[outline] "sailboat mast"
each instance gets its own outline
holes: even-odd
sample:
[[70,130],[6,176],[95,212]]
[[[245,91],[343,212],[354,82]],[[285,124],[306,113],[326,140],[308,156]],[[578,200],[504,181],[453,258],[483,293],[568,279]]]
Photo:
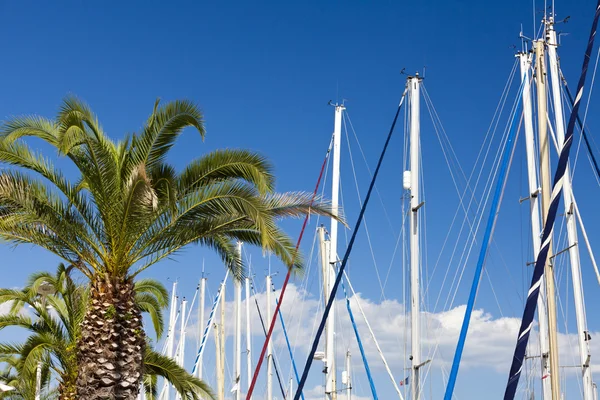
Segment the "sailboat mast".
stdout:
[[[181,305],[181,309],[180,316],[181,316],[180,327],[179,343],[177,357],[176,362],[182,367],[184,367],[185,344],[186,336],[186,317],[185,319],[187,308],[187,302],[184,297]],[[181,396],[179,392],[177,392],[176,397],[177,400],[181,400]]]
[[[176,325],[177,297],[176,292],[177,286],[177,282],[174,282],[173,284],[170,302],[169,323],[167,338],[166,352],[166,356],[173,359],[174,351],[174,337]],[[164,400],[169,400],[170,396],[169,388],[169,384],[165,379],[165,383],[163,385]]]
[[[571,268],[577,327],[577,333],[579,344],[579,351],[583,384],[583,400],[593,400],[593,384],[590,365],[590,354],[589,343],[587,339],[587,327],[582,282],[579,248],[577,238],[577,230],[572,193],[570,169],[567,165],[563,180],[565,213],[567,230],[568,244]],[[554,106],[555,128],[558,144],[562,147],[565,137],[565,127],[563,115],[558,59],[556,50],[558,43],[553,18],[550,18],[547,22],[548,55],[549,59],[553,102]]]
[[186,318],[185,318],[187,310],[187,299],[183,298],[181,309],[180,335],[179,354],[179,359],[178,361],[180,366],[184,366],[185,345],[186,335]]
[[[241,389],[240,385],[241,377],[241,337],[242,327],[241,312],[242,314],[241,305],[242,289],[241,280],[235,277],[234,282],[234,293],[235,315],[235,324],[234,347],[234,378],[235,400],[241,400]],[[238,256],[241,261],[241,255],[242,243],[238,241],[237,244],[237,250]]]
[[215,364],[216,370],[217,392],[217,400],[224,400],[224,378],[223,369],[221,365],[222,361],[221,354],[221,345],[220,340],[221,336],[220,331],[222,328],[219,324],[215,323],[214,326],[215,343],[216,355],[216,360]]
[[217,357],[220,357],[220,370],[217,372],[220,376],[220,381],[221,385],[219,391],[220,400],[225,400],[225,344],[226,346],[225,337],[225,308],[226,304],[225,297],[225,291],[226,287],[224,282],[222,289],[221,297],[220,322],[219,340],[220,344],[219,351]]
[[[330,242],[325,238],[325,227],[322,225],[317,228],[318,243],[319,245],[319,251],[321,271],[323,291],[323,299],[325,304],[327,303],[327,299],[330,292],[328,292],[329,271],[330,267],[329,260],[329,246]],[[327,348],[327,341],[325,344],[325,351],[322,358],[323,364],[323,370],[327,378],[328,369]],[[327,399],[328,395],[326,389],[325,398]],[[326,330],[329,328],[326,325]]]
[[[531,100],[529,71],[531,62],[530,55],[525,53],[518,53],[520,63],[521,77],[523,84],[523,91],[522,93],[526,151],[528,174],[529,191],[533,252],[534,259],[537,259],[537,254],[541,245],[541,240],[540,236],[541,228],[539,201],[539,188],[537,180],[537,174]],[[545,287],[542,276],[540,293],[537,301],[541,360],[541,374],[543,399],[550,400],[551,396],[550,370],[548,360],[549,345]]]
[[346,355],[346,384],[347,396],[347,400],[351,400],[352,398],[352,389],[351,368],[351,354],[349,349],[348,348]]
[[[325,391],[327,400],[337,400],[336,368],[335,363],[335,318],[336,316],[335,307],[332,307],[327,320],[326,337],[326,387]],[[345,108],[343,105],[335,105],[334,131],[333,135],[332,182],[332,189],[331,198],[332,210],[334,214],[338,213],[339,199],[340,165],[341,131],[342,115]],[[336,278],[337,251],[338,229],[338,221],[332,218],[331,220],[328,259],[329,261],[327,281],[327,290],[325,298],[327,302]]]
[[[540,172],[542,193],[542,210],[543,222],[545,223],[551,199],[551,183],[549,149],[549,138],[547,130],[547,99],[545,59],[545,44],[543,40],[535,41],[536,67],[537,102],[538,108],[538,129],[540,153]],[[552,261],[552,242],[550,246],[544,272],[546,286],[549,336],[549,353],[552,400],[560,400],[560,387],[558,353],[556,299],[555,295],[554,274]]]
[[[273,360],[272,345],[272,341],[269,341],[267,349],[267,400],[273,400],[273,395],[272,391],[273,387]],[[271,306],[272,298],[271,300],[272,294],[272,278],[269,270],[269,273],[266,278],[266,286],[267,308],[267,315],[270,316],[272,315],[272,304]]]
[[[199,302],[198,328],[199,346],[200,346],[204,330],[205,330],[204,321],[205,317],[204,317],[206,286],[206,278],[202,276],[200,283],[200,304]],[[202,364],[203,354],[200,354],[200,357],[198,361],[197,368],[197,377],[202,380]]]
[[418,400],[420,396],[420,382],[419,369],[421,365],[420,308],[420,258],[419,225],[418,211],[422,206],[420,198],[420,179],[419,175],[420,165],[420,84],[421,78],[417,75],[408,79],[410,98],[410,191],[411,195],[410,202],[410,251],[411,317],[411,395],[412,400]]
[[251,348],[252,340],[251,333],[250,310],[250,296],[251,298],[250,289],[250,278],[246,276],[245,281],[245,297],[246,301],[245,305],[246,321],[246,339],[247,373],[247,383],[249,387],[252,379],[252,357]]

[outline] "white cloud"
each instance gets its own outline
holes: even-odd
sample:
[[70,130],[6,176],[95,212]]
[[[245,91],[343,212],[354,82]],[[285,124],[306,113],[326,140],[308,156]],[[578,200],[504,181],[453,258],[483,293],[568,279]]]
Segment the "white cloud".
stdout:
[[[405,312],[405,307],[396,300],[375,302],[358,294],[350,299],[352,308],[370,366],[379,382],[390,382],[357,304],[359,300],[398,383],[410,373],[404,369],[409,366],[410,346],[410,315]],[[520,318],[510,317],[497,317],[479,308],[473,312],[468,336],[463,355],[461,366],[463,372],[475,369],[492,373],[496,380],[505,380],[512,359]],[[440,385],[451,364],[466,307],[462,305],[447,311],[436,313],[422,313],[422,361],[433,359],[424,372],[426,379],[436,379]],[[314,337],[315,330],[323,311],[321,300],[290,283],[287,291],[282,309],[286,326],[300,372],[303,366]],[[351,348],[354,374],[364,375],[360,354],[346,308],[345,299],[337,299],[335,307],[337,313],[336,334],[339,341],[336,350],[337,364],[342,366],[346,349]],[[576,335],[562,333],[559,337],[561,364],[576,365],[578,347]],[[287,378],[289,358],[280,324],[279,320],[272,340]],[[322,398],[322,388],[316,385],[315,379],[322,366],[320,361],[315,361],[311,370],[312,380],[308,384],[313,388],[305,392],[307,399]],[[264,336],[253,299],[250,304],[252,333],[258,343],[262,343]],[[226,304],[227,325],[225,334],[230,338],[234,331],[233,316],[234,304],[229,300]],[[266,292],[256,294],[267,327]],[[530,354],[539,355],[537,333],[534,329],[530,342]],[[591,340],[592,352],[600,355],[600,342]],[[245,301],[242,306],[243,326],[245,331]],[[255,343],[254,356],[258,356],[260,349]],[[275,299],[280,295],[278,291],[273,293],[273,310]],[[360,395],[369,393],[365,385]],[[198,332],[197,327],[192,327],[188,332]],[[322,339],[318,350],[324,350]],[[591,333],[592,337],[600,337],[599,333]],[[594,366],[594,370],[600,370],[600,366]],[[340,376],[343,368],[338,367]],[[218,321],[220,312],[215,314]],[[206,309],[206,317],[210,310]],[[569,371],[575,373],[576,368]]]

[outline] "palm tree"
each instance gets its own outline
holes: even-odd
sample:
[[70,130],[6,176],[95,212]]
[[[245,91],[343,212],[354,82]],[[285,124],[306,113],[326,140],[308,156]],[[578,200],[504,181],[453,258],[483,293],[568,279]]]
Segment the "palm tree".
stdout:
[[[89,107],[74,97],[65,98],[55,121],[36,116],[13,118],[0,127],[0,162],[17,168],[0,171],[0,238],[16,244],[31,243],[53,252],[81,271],[90,281],[89,306],[83,319],[77,359],[79,367],[77,395],[87,400],[104,399],[136,399],[141,376],[146,343],[139,306],[135,302],[135,279],[139,273],[166,257],[171,256],[189,244],[200,244],[217,252],[236,277],[243,277],[244,270],[234,248],[237,240],[256,245],[274,254],[291,268],[302,265],[291,240],[277,225],[278,218],[315,213],[332,216],[330,207],[319,200],[314,205],[310,194],[300,192],[279,194],[273,192],[275,182],[270,164],[260,155],[244,150],[218,150],[193,160],[179,173],[165,159],[185,127],[193,127],[204,139],[205,132],[202,113],[189,101],[174,101],[161,106],[156,102],[152,114],[139,132],[115,143],[106,135]],[[27,137],[42,139],[73,163],[80,174],[71,181],[46,158],[31,149],[26,142]]]
[[[7,393],[7,396],[20,396],[30,400],[35,392],[36,370],[39,362],[42,367],[42,386],[49,386],[51,372],[57,375],[59,384],[57,392],[59,399],[77,399],[76,388],[77,377],[76,346],[81,334],[81,323],[84,317],[89,295],[87,287],[76,283],[71,276],[72,268],[61,264],[54,275],[44,272],[33,274],[29,279],[27,286],[23,290],[0,289],[0,304],[8,303],[12,306],[9,313],[0,317],[0,330],[6,327],[15,326],[27,329],[31,333],[23,343],[17,344],[0,343],[0,362],[4,362],[8,367],[4,374],[0,374],[0,378],[17,389],[14,393]],[[162,377],[168,380],[182,396],[182,399],[213,398],[210,388],[203,382],[189,374],[170,358],[157,353],[149,345],[145,347],[144,372],[148,398],[155,398],[157,377]],[[159,339],[162,334],[162,309],[168,305],[168,294],[162,283],[149,279],[143,279],[135,283],[136,302],[141,310],[149,314]],[[36,318],[31,318],[24,311],[25,306],[32,310]]]
[[[0,355],[0,361],[5,367],[0,373],[0,381],[4,386],[0,390],[0,399],[5,400],[27,400],[35,398],[36,382],[36,370],[25,370],[20,363],[20,357],[16,355]],[[46,362],[41,371],[41,382],[42,387],[48,385],[50,378],[49,368]],[[40,398],[44,400],[56,399],[56,390],[49,390]]]

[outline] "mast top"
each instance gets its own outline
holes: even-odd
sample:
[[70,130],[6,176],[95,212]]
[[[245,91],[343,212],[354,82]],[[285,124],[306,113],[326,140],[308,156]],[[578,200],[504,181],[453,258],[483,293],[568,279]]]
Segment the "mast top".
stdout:
[[420,76],[418,72],[417,72],[413,75],[409,75],[407,76],[407,80],[418,79],[416,80],[421,81],[425,78],[421,76]]
[[345,109],[345,103],[346,99],[342,99],[342,103],[341,104],[336,102],[334,104],[332,100],[329,100],[328,105],[333,106],[337,108],[339,107],[340,108]]

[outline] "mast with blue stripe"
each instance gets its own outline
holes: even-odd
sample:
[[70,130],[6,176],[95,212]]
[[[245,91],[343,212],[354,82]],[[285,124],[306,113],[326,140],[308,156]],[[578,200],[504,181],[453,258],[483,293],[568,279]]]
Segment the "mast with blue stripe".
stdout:
[[[520,62],[521,78],[523,89],[522,93],[523,115],[528,175],[529,200],[530,206],[533,256],[535,260],[541,244],[540,232],[542,231],[540,212],[540,189],[537,177],[537,164],[535,150],[535,143],[532,113],[530,74],[532,59],[532,54],[524,51],[517,54]],[[552,399],[550,380],[550,368],[548,360],[549,345],[548,330],[548,320],[546,308],[546,295],[545,286],[542,276],[541,290],[537,301],[538,311],[539,335],[541,367],[541,373],[540,377],[542,389],[543,399],[548,400]]]
[[[594,391],[590,365],[589,335],[587,331],[587,325],[581,273],[580,256],[578,243],[575,211],[569,165],[567,164],[563,180],[564,204],[567,232],[568,245],[566,249],[561,251],[568,251],[570,260],[576,317],[580,364],[583,392],[583,400],[594,400]],[[552,92],[552,99],[554,107],[555,129],[556,137],[559,147],[563,146],[565,139],[565,122],[563,116],[563,111],[557,49],[558,45],[557,36],[554,26],[554,15],[546,20],[546,33]]]

